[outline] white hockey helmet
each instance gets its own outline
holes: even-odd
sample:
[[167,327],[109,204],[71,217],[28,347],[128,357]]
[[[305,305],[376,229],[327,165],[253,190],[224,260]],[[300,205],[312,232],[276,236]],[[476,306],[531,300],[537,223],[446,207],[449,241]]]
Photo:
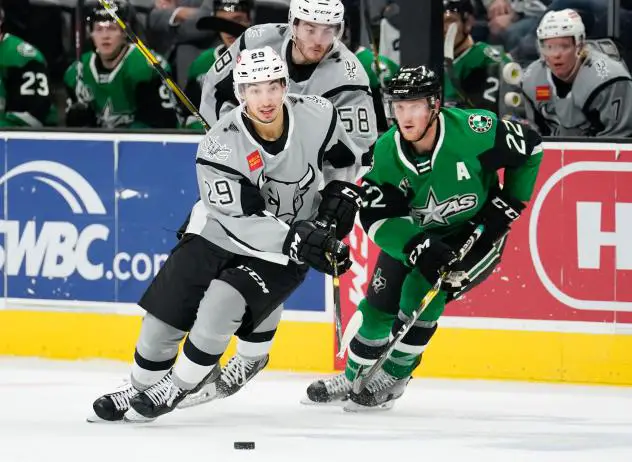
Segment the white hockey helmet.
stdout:
[[291,0],[289,12],[289,22],[291,26],[296,18],[298,19],[319,24],[328,24],[335,25],[344,23],[344,6],[341,0]]
[[289,77],[286,64],[274,50],[268,46],[252,50],[245,49],[240,53],[236,60],[236,64],[233,70],[234,91],[238,101],[243,102],[243,98],[241,95],[241,86],[245,84],[250,84],[281,79],[286,87],[287,92]]
[[576,45],[580,45],[584,42],[586,37],[585,28],[581,17],[575,10],[569,9],[565,9],[560,11],[550,11],[545,14],[537,28],[537,36],[538,42],[541,46],[543,40],[560,37],[574,37]]
[[328,25],[338,25],[339,29],[336,37],[339,39],[342,35],[344,28],[344,17],[345,9],[341,0],[291,0],[288,20],[290,27],[294,26],[295,19],[301,20],[312,23]]

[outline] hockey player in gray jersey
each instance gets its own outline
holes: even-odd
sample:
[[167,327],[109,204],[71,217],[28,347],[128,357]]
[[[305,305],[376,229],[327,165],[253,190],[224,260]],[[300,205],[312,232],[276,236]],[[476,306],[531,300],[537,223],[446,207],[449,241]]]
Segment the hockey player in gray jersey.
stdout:
[[558,136],[614,136],[627,137],[632,135],[632,78],[623,63],[587,46],[585,42],[585,29],[579,14],[572,9],[545,13],[537,30],[541,59],[531,64],[525,71],[521,87],[526,97],[526,108],[527,118],[543,135]]
[[[235,92],[240,104],[217,122],[199,145],[196,164],[201,201],[195,206],[186,232],[146,291],[139,303],[146,311],[136,348],[130,383],[94,401],[95,419],[110,420],[149,421],[172,410],[189,394],[220,375],[219,360],[235,332],[245,339],[272,340],[281,315],[281,304],[301,284],[309,267],[328,274],[343,273],[350,267],[348,248],[340,239],[350,231],[361,201],[359,186],[339,180],[356,171],[360,156],[330,103],[321,97],[288,94],[286,65],[270,47],[243,51],[234,70]],[[325,226],[316,226],[315,222],[337,224],[336,236]],[[231,371],[236,382],[242,380],[245,369]],[[182,354],[176,359],[179,344],[188,332]],[[260,351],[245,352],[254,357],[260,356]]]
[[369,79],[357,57],[340,41],[343,30],[344,6],[340,0],[292,0],[290,5],[289,24],[267,24],[250,27],[215,63],[206,75],[203,87],[200,108],[201,113],[211,125],[224,113],[237,105],[232,89],[232,69],[240,50],[268,46],[275,50],[287,64],[290,78],[290,93],[319,95],[331,101],[338,111],[341,120],[353,140],[367,154],[377,138],[377,124],[370,89]]
[[[344,6],[340,0],[292,0],[290,6],[289,24],[268,24],[251,27],[219,58],[205,76],[200,111],[211,125],[223,114],[232,109],[238,102],[233,91],[233,70],[240,49],[269,46],[279,54],[288,67],[290,92],[303,95],[310,94],[320,95],[330,101],[338,112],[340,121],[358,150],[362,152],[362,162],[355,165],[355,176],[350,172],[346,179],[351,181],[361,176],[370,165],[372,157],[372,148],[377,138],[377,125],[368,76],[357,58],[340,40],[343,30]],[[237,344],[237,354],[230,360],[215,384],[209,383],[198,392],[187,397],[181,406],[188,406],[200,404],[216,397],[224,397],[234,394],[266,364],[271,342],[260,342],[250,343],[240,335]],[[258,351],[258,358],[252,358],[252,351]],[[243,380],[234,380],[238,371]]]

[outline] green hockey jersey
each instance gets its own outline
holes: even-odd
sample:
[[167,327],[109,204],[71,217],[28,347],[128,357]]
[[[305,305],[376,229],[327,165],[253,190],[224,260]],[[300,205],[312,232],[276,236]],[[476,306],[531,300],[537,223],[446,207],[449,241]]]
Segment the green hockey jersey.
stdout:
[[56,125],[57,118],[50,91],[48,72],[46,62],[41,52],[25,41],[6,32],[0,38],[0,127],[18,127],[22,126],[37,127],[44,125]]
[[[163,83],[158,74],[135,45],[129,45],[125,54],[116,67],[111,70],[105,69],[95,52],[84,53],[79,62],[73,63],[65,73],[64,80],[69,98],[66,118],[70,118],[76,102],[85,104],[92,113],[97,126],[104,128],[176,128],[178,124],[176,114],[174,100],[167,86]],[[170,67],[161,60],[163,66],[168,73]]]
[[372,51],[364,47],[360,47],[355,53],[366,72],[369,77],[369,81],[371,89],[378,88],[383,84],[388,83],[399,69],[399,66],[391,60],[379,54],[378,58],[380,69],[379,79],[375,69],[375,58]]
[[512,61],[508,55],[500,52],[486,43],[479,42],[454,59],[451,72],[446,68],[444,83],[444,102],[449,105],[468,107],[463,92],[475,107],[486,109],[497,113],[499,105],[502,67]]
[[392,257],[404,261],[403,248],[412,237],[421,232],[429,230],[443,236],[448,236],[463,230],[465,224],[479,211],[486,201],[489,193],[499,186],[498,169],[504,169],[504,191],[520,201],[530,201],[542,156],[541,139],[535,131],[520,123],[498,119],[492,112],[481,110],[466,110],[455,108],[442,108],[438,120],[436,144],[432,152],[422,155],[417,154],[394,127],[378,139],[374,152],[374,166],[363,178],[366,195],[360,214],[361,225],[375,243]]
[[[201,100],[202,88],[205,75],[211,67],[226,49],[225,45],[222,44],[217,47],[209,49],[201,53],[193,62],[189,68],[185,92],[194,105],[199,106]],[[202,124],[198,121],[196,117],[190,114],[185,114],[185,128],[192,129],[203,132]]]

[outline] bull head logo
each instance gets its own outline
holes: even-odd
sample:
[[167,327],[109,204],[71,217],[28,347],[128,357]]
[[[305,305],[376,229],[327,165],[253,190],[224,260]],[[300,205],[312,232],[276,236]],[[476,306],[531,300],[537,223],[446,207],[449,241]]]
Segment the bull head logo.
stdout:
[[269,177],[265,177],[262,172],[257,181],[258,186],[265,201],[266,209],[288,224],[292,224],[304,203],[303,197],[315,179],[315,173],[313,168],[310,164],[306,173],[297,182],[288,182],[276,180]]

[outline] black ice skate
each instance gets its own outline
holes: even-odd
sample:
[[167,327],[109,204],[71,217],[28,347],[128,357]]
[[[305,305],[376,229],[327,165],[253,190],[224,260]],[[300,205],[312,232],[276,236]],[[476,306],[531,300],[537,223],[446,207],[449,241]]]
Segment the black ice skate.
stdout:
[[219,372],[213,377],[209,377],[202,385],[196,393],[190,393],[186,397],[178,406],[178,408],[184,408],[196,406],[217,399],[222,399],[232,395],[237,392],[260,371],[266,366],[269,360],[269,355],[257,360],[251,360],[237,354],[228,361],[225,367],[221,368],[221,376]]
[[87,421],[92,423],[97,422],[110,421],[108,422],[122,421],[125,414],[128,410],[130,406],[130,399],[141,392],[130,383],[125,383],[112,393],[104,395],[94,401],[93,408],[95,415],[88,417]]
[[144,391],[137,394],[130,401],[130,407],[124,417],[127,422],[149,422],[164,414],[171,412],[176,406],[192,390],[185,390],[180,388],[173,383],[173,373],[171,370],[165,377],[155,384]]
[[357,394],[352,391],[349,396],[349,400],[345,406],[345,411],[354,412],[358,412],[376,410],[388,410],[392,408],[396,399],[402,396],[411,377],[407,377],[399,379],[380,369],[367,384],[361,392]]
[[217,392],[218,398],[225,398],[236,393],[259,372],[268,365],[269,355],[257,360],[248,359],[236,353],[228,362],[224,368],[222,368],[220,379],[217,382]]
[[301,402],[304,404],[314,405],[335,404],[341,404],[347,401],[352,388],[352,382],[348,380],[344,372],[335,376],[325,379],[318,380],[309,385],[306,396]]
[[195,390],[188,394],[186,396],[177,406],[177,408],[182,409],[199,405],[213,400],[217,398],[217,383],[221,373],[221,369],[219,364],[217,364],[212,371]]

